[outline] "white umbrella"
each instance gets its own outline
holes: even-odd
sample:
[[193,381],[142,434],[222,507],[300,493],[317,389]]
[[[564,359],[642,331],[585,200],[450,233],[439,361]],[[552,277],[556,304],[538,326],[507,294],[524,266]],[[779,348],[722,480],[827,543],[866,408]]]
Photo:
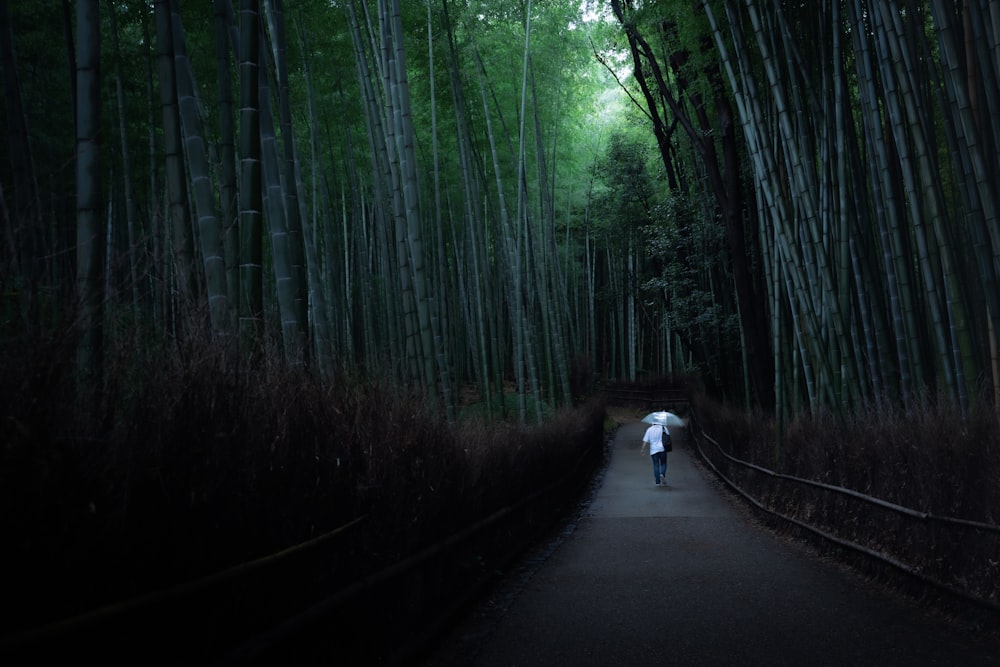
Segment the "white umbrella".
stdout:
[[672,413],[665,411],[651,412],[640,421],[651,424],[657,424],[669,427],[686,427],[687,423],[685,419],[683,419]]

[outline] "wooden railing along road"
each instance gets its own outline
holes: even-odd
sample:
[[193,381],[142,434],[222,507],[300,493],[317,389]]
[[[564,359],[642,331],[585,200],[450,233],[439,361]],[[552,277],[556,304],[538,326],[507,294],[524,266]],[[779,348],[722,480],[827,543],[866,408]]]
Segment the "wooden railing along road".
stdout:
[[[178,664],[242,665],[283,663],[302,665],[328,663],[332,656],[348,656],[369,665],[406,664],[434,642],[491,582],[555,524],[575,509],[590,477],[604,462],[607,448],[592,446],[561,477],[532,495],[383,570],[366,574],[346,586],[328,584],[329,572],[337,567],[338,549],[367,518],[361,517],[337,530],[290,549],[186,585],[117,604],[47,627],[14,635],[0,634],[0,664],[10,667],[95,656],[105,664],[173,665]],[[721,465],[738,466],[789,485],[816,485],[810,481],[787,477],[731,456],[703,430],[682,391],[607,390],[607,404],[644,410],[682,410],[691,418],[689,440],[696,453],[720,478],[762,511],[774,513],[725,473]],[[778,516],[842,547],[852,548],[995,611],[999,609],[995,600],[984,600],[949,582],[934,581],[901,559],[852,542],[794,517]],[[1000,529],[991,525],[944,518],[896,507],[897,513],[915,522],[947,522],[955,528],[1000,542]],[[892,505],[848,490],[822,485],[822,491],[840,493],[858,503]]]
[[681,389],[653,390],[648,390],[612,387],[603,388],[602,392],[608,404],[613,406],[633,408],[654,411],[676,409],[689,403],[689,396],[687,392]]
[[378,665],[407,664],[428,648],[489,585],[555,524],[579,505],[581,494],[605,458],[606,442],[594,443],[566,468],[564,475],[516,503],[503,508],[456,533],[380,571],[367,572],[345,585],[330,583],[342,554],[360,547],[345,547],[368,518],[363,517],[313,540],[193,582],[111,605],[44,627],[14,633],[0,627],[0,665],[69,664],[94,657],[104,665],[218,665],[327,664],[339,658],[353,664]]
[[[988,574],[1000,568],[991,555],[1000,553],[1000,525],[942,515],[897,504],[851,489],[781,473],[736,457],[727,451],[725,445],[706,433],[696,414],[691,412],[689,440],[697,455],[720,480],[769,519],[799,531],[803,536],[902,575],[927,591],[934,590],[974,610],[979,609],[999,623],[1000,603],[997,598],[997,578]],[[768,485],[770,497],[796,498],[796,510],[778,510],[755,493]],[[798,512],[804,505],[814,509],[810,512]]]
[[[887,567],[925,586],[992,614],[1000,611],[996,583],[990,593],[982,594],[984,573],[995,570],[1000,575],[1000,565],[988,556],[977,563],[975,554],[1000,554],[1000,525],[946,516],[903,506],[850,489],[780,473],[731,455],[725,446],[706,432],[683,391],[653,391],[624,388],[605,390],[608,405],[654,410],[683,407],[689,420],[689,441],[699,459],[724,483],[747,502],[765,515],[833,547]],[[760,484],[745,475],[752,475],[774,486],[773,495],[800,498],[800,503],[818,505],[803,499],[802,488],[809,488],[813,502],[822,495],[836,497],[837,516],[812,516],[807,519],[778,511],[756,496],[753,488]],[[874,508],[892,518],[893,528],[887,530],[888,520],[871,519],[868,526],[838,527],[838,523],[866,514],[865,508]],[[906,535],[898,549],[893,546],[889,533]],[[935,573],[931,565],[945,562],[948,566]],[[978,592],[972,579],[979,579]]]

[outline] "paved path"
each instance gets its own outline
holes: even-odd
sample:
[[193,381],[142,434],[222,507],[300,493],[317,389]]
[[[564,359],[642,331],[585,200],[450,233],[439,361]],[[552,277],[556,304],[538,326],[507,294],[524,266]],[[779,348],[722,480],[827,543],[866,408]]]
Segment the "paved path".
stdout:
[[956,629],[862,580],[757,526],[691,460],[686,446],[677,446],[669,456],[666,487],[655,487],[648,454],[638,453],[644,425],[636,422],[619,427],[603,479],[578,521],[548,548],[530,558],[522,570],[509,574],[486,602],[456,631],[426,666],[592,666],[697,665],[782,666],[860,665],[951,666],[1000,665],[1000,646]]

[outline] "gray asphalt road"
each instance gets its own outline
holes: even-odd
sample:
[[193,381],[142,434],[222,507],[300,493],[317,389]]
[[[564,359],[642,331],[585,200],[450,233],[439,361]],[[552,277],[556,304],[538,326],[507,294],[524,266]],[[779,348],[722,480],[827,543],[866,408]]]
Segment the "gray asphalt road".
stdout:
[[677,446],[669,456],[666,487],[655,487],[649,456],[638,451],[645,425],[633,422],[619,428],[602,481],[578,521],[517,571],[511,573],[426,664],[453,667],[460,665],[490,666],[731,665],[879,665],[1000,665],[1000,645],[970,634],[864,581],[755,525],[692,461],[685,446]]

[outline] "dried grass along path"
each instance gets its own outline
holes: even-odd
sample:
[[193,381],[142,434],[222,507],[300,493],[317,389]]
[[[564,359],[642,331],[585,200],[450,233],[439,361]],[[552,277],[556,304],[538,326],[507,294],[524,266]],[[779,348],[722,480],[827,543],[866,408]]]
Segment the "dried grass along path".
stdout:
[[1000,664],[1000,645],[974,636],[873,585],[758,526],[693,461],[681,433],[669,458],[666,488],[655,487],[649,456],[638,452],[645,425],[635,421],[619,427],[601,480],[576,522],[503,580],[486,602],[470,615],[424,665],[489,667],[651,665],[883,666],[904,665],[976,666]]

